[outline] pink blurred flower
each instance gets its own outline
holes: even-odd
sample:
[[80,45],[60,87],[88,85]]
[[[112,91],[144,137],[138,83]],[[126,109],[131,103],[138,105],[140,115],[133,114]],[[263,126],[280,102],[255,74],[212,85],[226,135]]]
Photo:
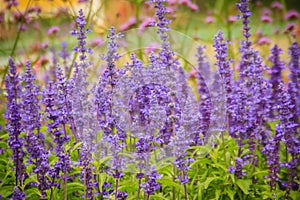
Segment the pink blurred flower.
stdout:
[[263,5],[261,1],[257,1],[256,4],[256,6],[262,6]]
[[284,18],[286,20],[297,19],[300,15],[298,11],[294,10],[291,10],[287,12]]
[[273,21],[273,20],[270,16],[264,15],[262,15],[260,19],[262,22],[267,23],[272,23]]
[[228,18],[228,21],[232,23],[237,21],[237,17],[235,16],[231,16],[231,14]]
[[189,77],[191,78],[195,78],[198,73],[198,71],[194,69],[192,69],[189,73]]
[[280,30],[278,27],[275,27],[273,31],[274,34],[279,34]]
[[49,28],[47,32],[48,35],[53,35],[57,33],[60,29],[58,26],[53,26]]
[[36,12],[37,14],[41,13],[41,7],[39,6],[33,6],[29,8],[28,11],[29,13]]
[[258,45],[265,45],[263,44],[269,45],[271,42],[272,41],[268,38],[264,36],[260,38],[257,42]]
[[37,62],[36,61],[35,67],[38,67],[43,66],[50,62],[48,58],[44,56],[41,56]]
[[272,12],[270,9],[266,8],[265,7],[262,11],[262,15],[264,15],[267,16],[265,15],[269,16],[273,13]]
[[173,4],[177,3],[177,0],[169,0],[168,4],[171,5],[175,5]]
[[285,27],[284,32],[285,33],[291,32],[295,29],[296,25],[294,23],[290,23]]
[[4,12],[1,12],[0,10],[0,24],[4,22]]
[[193,11],[199,11],[199,9],[197,5],[191,2],[191,0],[178,0],[178,3],[184,5],[186,5],[188,7]]
[[128,30],[130,28],[134,25],[136,24],[136,18],[135,17],[131,17],[130,19],[129,17],[129,20],[123,24],[119,26],[119,30],[122,31]]
[[102,46],[104,42],[103,42],[102,38],[98,37],[99,38],[96,38],[92,40],[89,42],[89,46],[93,47]]
[[155,43],[151,43],[148,47],[145,48],[145,53],[148,54],[157,50],[162,47],[157,43],[153,42]]
[[23,31],[27,31],[28,29],[26,25],[24,24],[18,24],[17,29]]
[[281,10],[283,9],[283,5],[279,2],[278,1],[274,1],[271,5],[271,8]]
[[263,36],[263,33],[261,29],[258,29],[256,33],[256,36],[260,38],[261,37]]
[[207,16],[205,19],[205,23],[209,24],[215,22],[215,17],[211,16]]
[[139,35],[140,34],[144,31],[146,27],[150,26],[154,21],[155,23],[155,19],[151,17],[146,17],[148,18],[145,18],[139,26],[138,31]]

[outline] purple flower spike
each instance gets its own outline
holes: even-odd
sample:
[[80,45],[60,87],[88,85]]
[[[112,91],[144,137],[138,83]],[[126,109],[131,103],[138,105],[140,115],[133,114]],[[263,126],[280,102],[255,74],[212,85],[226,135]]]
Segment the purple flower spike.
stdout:
[[276,44],[271,50],[272,55],[270,56],[270,60],[273,64],[273,66],[271,68],[271,73],[270,82],[269,80],[271,87],[271,108],[272,108],[271,112],[271,117],[275,115],[276,110],[276,106],[274,105],[278,105],[279,97],[278,91],[279,92],[278,88],[280,84],[282,81],[282,76],[281,72],[284,68],[284,64],[283,61],[280,60],[280,55],[282,52],[282,51]]
[[[242,15],[243,31],[243,35],[245,38],[244,42],[243,40],[242,43],[241,51],[242,53],[242,58],[245,59],[249,58],[249,51],[251,47],[252,44],[250,40],[249,42],[250,35],[251,37],[250,30],[251,29],[249,25],[250,21],[249,18],[251,15],[252,14],[250,10],[249,9],[249,0],[240,0],[240,3],[237,3],[237,7]],[[244,65],[246,64],[241,63],[240,68],[240,73],[242,77],[245,69],[246,71],[247,66]]]
[[23,158],[25,155],[23,149],[23,139],[19,137],[22,131],[21,126],[21,109],[20,111],[21,106],[19,102],[21,95],[21,87],[20,80],[14,61],[10,56],[9,61],[9,65],[10,67],[8,73],[5,78],[5,83],[7,94],[7,110],[5,114],[5,118],[7,119],[6,125],[6,129],[9,134],[8,143],[10,147],[13,151],[13,159],[15,166],[15,173],[16,181],[15,185],[23,185],[24,175],[24,169],[25,167],[23,163]]
[[81,8],[79,11],[79,15],[77,16],[76,21],[78,29],[76,31],[76,29],[71,32],[72,36],[77,36],[78,44],[73,50],[75,52],[81,53],[80,54],[80,61],[84,63],[87,57],[86,54],[92,54],[92,50],[91,49],[86,47],[86,43],[85,38],[86,40],[86,34],[91,32],[91,29],[85,27],[87,23],[85,20],[85,17]]
[[34,81],[36,80],[30,66],[30,61],[28,61],[26,65],[26,71],[23,77],[24,85],[24,90],[22,94],[22,123],[24,132],[26,132],[26,148],[29,155],[28,163],[35,165],[34,172],[39,174],[38,179],[38,187],[43,197],[47,196],[45,191],[50,188],[48,182],[46,175],[50,169],[48,158],[48,152],[45,148],[44,141],[45,137],[40,131],[41,124],[40,108],[40,99],[39,101],[40,92],[38,86],[35,85]]
[[233,86],[232,85],[233,80],[232,79],[232,70],[230,69],[230,65],[232,61],[227,59],[228,55],[227,50],[228,52],[228,48],[229,42],[224,40],[223,34],[220,30],[215,37],[214,40],[214,46],[216,54],[215,56],[217,60],[216,65],[223,80],[225,85],[226,97],[226,103],[227,121],[229,129],[230,129],[231,117],[232,115],[230,107],[231,103]]

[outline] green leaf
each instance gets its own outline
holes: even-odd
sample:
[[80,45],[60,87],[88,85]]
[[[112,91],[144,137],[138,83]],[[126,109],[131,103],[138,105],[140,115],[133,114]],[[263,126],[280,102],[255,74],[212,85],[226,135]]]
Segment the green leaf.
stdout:
[[[33,198],[33,196],[36,196],[41,197],[41,195],[40,191],[36,188],[32,188],[25,190],[26,198],[27,199],[39,199],[37,198]],[[32,198],[29,198],[30,197]]]
[[166,198],[161,195],[163,194],[153,194],[155,195],[152,195],[151,194],[150,199],[155,199],[156,200],[160,199],[165,200],[169,200],[169,198]]
[[8,133],[3,135],[0,137],[0,140],[7,140],[9,138],[9,134]]
[[299,200],[300,198],[300,192],[296,191],[290,191],[290,197],[294,200]]
[[84,189],[84,185],[81,183],[75,182],[71,182],[73,183],[67,183],[67,190],[68,194],[71,194],[76,191],[83,191]]
[[236,199],[234,197],[236,193],[236,191],[232,190],[227,190],[226,192],[230,198],[232,200]]
[[1,186],[0,189],[0,194],[5,198],[6,198],[12,195],[14,187],[15,186]]
[[218,177],[208,177],[204,183],[204,189],[207,189],[212,181],[219,179]]
[[162,184],[162,186],[176,187],[174,188],[179,191],[180,189],[181,191],[181,186],[180,184],[175,182],[169,177],[164,177],[164,178],[157,180],[157,182]]
[[36,174],[33,175],[28,177],[24,182],[24,186],[26,186],[28,183],[33,182],[38,183],[37,176]]
[[75,144],[72,149],[71,152],[72,152],[77,149],[80,145],[82,145],[83,142],[78,142],[80,143]]
[[251,186],[252,181],[250,180],[243,180],[239,179],[237,180],[236,181],[236,185],[242,190],[244,194],[249,194],[250,184]]

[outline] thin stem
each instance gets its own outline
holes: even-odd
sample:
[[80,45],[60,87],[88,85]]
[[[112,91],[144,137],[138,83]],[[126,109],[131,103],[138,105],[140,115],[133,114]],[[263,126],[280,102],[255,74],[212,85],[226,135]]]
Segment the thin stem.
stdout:
[[117,200],[118,194],[118,178],[116,178],[116,187],[115,196],[115,200]]
[[[175,188],[173,185],[172,191],[173,197],[172,195],[173,200],[177,200],[176,199],[175,191],[176,193]],[[173,170],[174,176],[173,177],[173,181],[175,181],[176,172],[175,165],[173,165]]]
[[51,186],[50,199],[51,200],[53,200],[53,191],[54,193],[53,185],[55,180],[54,176],[52,182]]
[[184,186],[185,200],[188,200],[188,195],[186,187],[186,184],[182,185]]
[[141,183],[141,179],[139,179],[138,193],[137,196],[136,200],[139,200],[140,192],[141,186],[140,188]]

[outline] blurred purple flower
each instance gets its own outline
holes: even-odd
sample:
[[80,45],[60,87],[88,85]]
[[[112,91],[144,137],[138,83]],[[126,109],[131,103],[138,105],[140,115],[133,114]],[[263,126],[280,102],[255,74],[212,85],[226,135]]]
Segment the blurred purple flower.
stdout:
[[155,21],[155,19],[151,17],[146,17],[139,26],[138,28],[138,32],[139,34],[143,33],[143,32],[146,28],[147,27],[152,25]]
[[98,47],[103,45],[104,43],[103,39],[99,37],[93,39],[89,42],[89,46],[94,47]]
[[228,18],[228,21],[232,23],[237,21],[237,17],[235,16],[230,15]]
[[50,36],[55,35],[59,30],[60,32],[60,28],[57,26],[52,26],[54,27],[50,27],[47,31],[47,34]]
[[16,0],[2,0],[6,3],[7,3],[6,7],[7,9],[11,9],[13,7],[17,7],[19,4],[20,3]]
[[286,26],[284,30],[284,33],[289,33],[293,32],[296,27],[295,23],[290,23],[287,25]]
[[137,20],[136,21],[136,17],[130,17],[127,22],[126,22],[123,24],[119,26],[119,30],[122,31],[126,31],[127,30],[136,24]]
[[160,48],[160,45],[157,43],[151,43],[147,48],[146,46],[145,53],[148,54],[154,52]]
[[197,4],[195,4],[190,0],[178,0],[178,3],[184,5],[185,5],[191,9],[193,11],[197,11],[195,12],[199,11],[199,8]]
[[264,36],[260,38],[259,39],[257,42],[258,45],[267,45],[271,44],[271,41],[268,37]]
[[284,18],[285,20],[298,19],[300,15],[298,11],[294,10],[290,10],[285,14]]
[[211,16],[207,16],[205,19],[205,23],[210,24],[210,23],[214,23],[215,21],[215,17]]
[[273,20],[270,16],[264,15],[262,15],[260,19],[262,22],[267,23],[272,23],[273,21]]
[[271,8],[281,10],[283,9],[283,5],[279,2],[278,1],[274,1],[273,3],[272,1]]
[[272,11],[270,9],[266,8],[265,8],[261,11],[261,15],[264,16],[268,16],[272,15]]

